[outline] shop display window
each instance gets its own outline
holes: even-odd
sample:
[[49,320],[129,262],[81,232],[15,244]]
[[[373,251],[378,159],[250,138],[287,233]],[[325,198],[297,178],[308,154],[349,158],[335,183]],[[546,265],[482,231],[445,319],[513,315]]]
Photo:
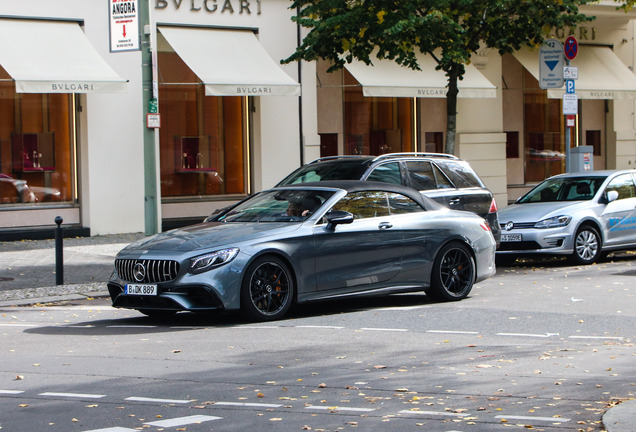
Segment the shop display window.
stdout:
[[247,98],[206,96],[204,86],[178,55],[170,48],[159,34],[161,49],[158,54],[159,84],[159,111],[162,115],[162,126],[160,130],[160,171],[162,200],[180,199],[221,198],[227,195],[242,195],[247,193]]
[[362,89],[350,73],[345,70],[344,74],[345,80],[344,95],[345,105],[345,154],[356,154],[377,155],[389,153],[414,151],[414,139],[413,132],[414,110],[411,98],[380,97],[364,97]]
[[0,69],[0,210],[17,207],[24,208],[34,208],[50,204],[76,204],[75,177],[75,130],[73,110],[75,96],[70,94],[38,94],[16,93],[14,84],[4,70]]

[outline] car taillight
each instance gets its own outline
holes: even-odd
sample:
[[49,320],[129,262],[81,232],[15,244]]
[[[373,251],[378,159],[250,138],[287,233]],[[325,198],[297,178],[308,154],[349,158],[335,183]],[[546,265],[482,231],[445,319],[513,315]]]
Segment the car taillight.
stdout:
[[489,225],[485,222],[482,222],[481,224],[480,222],[480,226],[486,231],[491,231],[491,229]]
[[496,213],[498,210],[496,202],[494,198],[493,198],[491,202],[490,208],[489,210],[489,214]]

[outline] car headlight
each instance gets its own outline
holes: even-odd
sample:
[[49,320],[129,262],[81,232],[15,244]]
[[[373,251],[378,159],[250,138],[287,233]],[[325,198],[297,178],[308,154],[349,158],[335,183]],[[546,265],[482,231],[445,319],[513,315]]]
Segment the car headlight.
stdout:
[[534,228],[540,229],[551,228],[564,227],[568,225],[572,219],[571,216],[562,215],[554,217],[545,219],[540,221],[535,224]]
[[237,255],[240,250],[237,248],[231,248],[222,250],[196,257],[190,259],[190,265],[189,272],[193,274],[204,272],[231,262]]

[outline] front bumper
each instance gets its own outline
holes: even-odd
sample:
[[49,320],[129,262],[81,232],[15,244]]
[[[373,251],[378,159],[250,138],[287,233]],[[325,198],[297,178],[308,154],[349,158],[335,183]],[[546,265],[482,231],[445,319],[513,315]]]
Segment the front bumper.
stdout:
[[[568,230],[563,228],[545,229],[520,229],[501,232],[501,239],[497,253],[501,255],[508,254],[539,254],[562,255],[568,255],[573,253],[573,234]],[[521,241],[509,241],[510,237],[520,236]]]
[[158,286],[158,294],[154,296],[131,295],[125,294],[125,282],[115,282],[111,280],[107,286],[112,302],[113,307],[133,309],[183,311],[204,311],[221,310],[225,309],[223,304],[214,291],[208,289],[202,286],[182,286],[172,289],[168,289]]

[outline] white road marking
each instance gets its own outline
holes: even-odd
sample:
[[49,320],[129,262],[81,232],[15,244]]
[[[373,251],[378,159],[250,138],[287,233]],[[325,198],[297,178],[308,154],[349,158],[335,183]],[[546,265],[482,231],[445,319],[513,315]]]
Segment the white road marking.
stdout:
[[191,400],[184,400],[162,399],[153,398],[141,397],[129,397],[124,400],[130,401],[141,402],[150,402],[165,403],[180,404],[184,404],[192,402]]
[[98,430],[83,431],[86,432],[137,432],[137,430],[136,429],[132,429],[120,427],[111,427],[113,428],[96,429]]
[[520,416],[513,416],[499,415],[494,418],[500,419],[513,420],[520,420],[539,421],[554,422],[565,423],[571,420],[567,418],[553,417],[542,417]]
[[192,415],[194,416],[189,416],[171,419],[157,421],[144,423],[144,424],[159,427],[171,427],[184,426],[186,425],[203,423],[203,422],[215,420],[222,419],[222,417],[199,415]]
[[422,416],[429,415],[440,416],[463,417],[469,416],[471,414],[463,413],[444,412],[430,411],[420,411],[418,410],[414,411],[408,410],[401,410],[403,411],[399,411],[399,414],[422,415]]
[[329,326],[311,325],[303,325],[299,326],[296,326],[296,328],[300,328],[319,329],[344,329],[344,327],[338,326]]
[[110,428],[107,428],[94,430],[84,431],[85,432],[137,432],[137,430],[136,429],[132,429],[120,427],[114,427]]
[[247,325],[249,326],[234,326],[231,328],[244,329],[277,329],[281,327],[277,326],[251,326]]
[[84,398],[97,399],[105,397],[107,395],[87,394],[68,393],[50,392],[46,392],[44,393],[40,393],[39,396],[63,397],[78,398]]
[[171,326],[170,329],[177,329],[182,330],[180,329],[187,330],[194,330],[205,329],[208,327],[196,326]]
[[41,325],[37,324],[29,324],[11,323],[0,323],[0,326],[7,327],[38,327]]
[[332,407],[326,406],[309,406],[304,409],[320,410],[337,411],[360,412],[371,412],[376,410],[372,408],[360,408],[350,407],[330,406]]
[[24,391],[16,390],[0,390],[0,394],[19,394],[24,393]]
[[368,331],[378,331],[397,332],[406,332],[409,330],[405,329],[401,329],[383,328],[362,328],[359,330]]
[[256,403],[252,403],[230,402],[215,402],[214,405],[231,406],[251,407],[274,408],[279,408],[283,406],[282,404],[276,404]]
[[427,330],[426,333],[431,333],[450,334],[464,334],[475,335],[479,334],[479,332],[471,331],[463,331],[443,330]]
[[526,337],[547,338],[554,336],[558,336],[559,334],[560,333],[556,333],[534,334],[512,333],[498,333],[495,335],[500,336],[505,336]]
[[597,336],[580,336],[577,335],[573,336],[569,336],[569,338],[574,339],[601,339],[618,340],[622,340],[625,338],[621,337],[617,337]]

